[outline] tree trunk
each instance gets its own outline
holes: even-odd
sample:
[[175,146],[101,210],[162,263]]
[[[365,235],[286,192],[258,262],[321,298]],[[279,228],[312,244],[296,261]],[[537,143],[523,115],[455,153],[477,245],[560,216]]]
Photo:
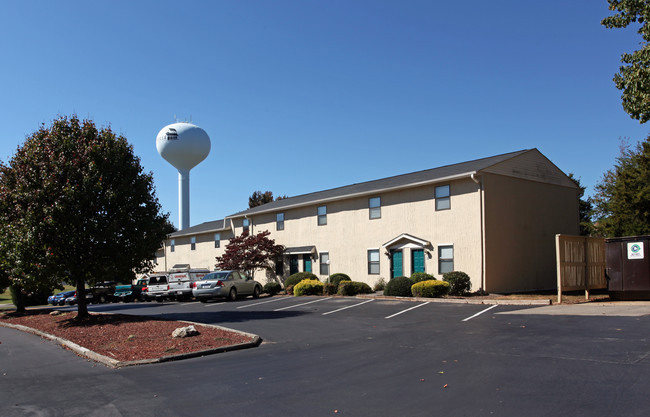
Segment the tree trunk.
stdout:
[[76,286],[78,313],[76,319],[79,320],[84,320],[89,318],[89,314],[87,306],[86,297],[85,281],[82,279],[77,279]]
[[25,298],[23,290],[21,286],[12,284],[10,287],[12,297],[12,301],[16,308],[16,312],[21,313],[25,313],[26,311]]

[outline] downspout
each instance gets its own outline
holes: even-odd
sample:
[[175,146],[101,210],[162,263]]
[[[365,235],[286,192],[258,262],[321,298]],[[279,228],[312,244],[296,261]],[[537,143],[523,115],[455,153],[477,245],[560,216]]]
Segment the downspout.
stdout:
[[485,293],[485,245],[484,240],[485,236],[484,229],[485,226],[484,221],[483,186],[482,177],[478,179],[475,172],[471,173],[471,178],[478,186],[479,197],[480,219],[480,231],[481,253],[481,291]]

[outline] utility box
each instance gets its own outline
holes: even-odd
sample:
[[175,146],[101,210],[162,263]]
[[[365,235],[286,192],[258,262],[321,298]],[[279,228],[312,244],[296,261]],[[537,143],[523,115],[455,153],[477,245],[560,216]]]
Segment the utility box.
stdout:
[[612,300],[650,300],[650,236],[636,236],[632,237],[612,238],[606,239],[606,273],[608,280],[608,290]]

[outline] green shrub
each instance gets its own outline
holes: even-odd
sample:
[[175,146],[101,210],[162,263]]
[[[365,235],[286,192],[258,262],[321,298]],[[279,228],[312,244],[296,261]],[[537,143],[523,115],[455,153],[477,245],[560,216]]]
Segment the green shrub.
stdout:
[[384,291],[384,295],[389,296],[403,296],[408,297],[412,296],[411,290],[412,282],[410,278],[402,276],[391,279],[386,285]]
[[317,295],[323,295],[323,290],[324,284],[318,279],[314,280],[306,279],[301,281],[293,287],[293,292],[294,296]]
[[324,283],[323,291],[323,295],[332,295],[337,294],[338,287],[335,285],[331,283],[327,282],[328,283]]
[[281,285],[279,283],[275,282],[269,282],[264,285],[263,290],[264,293],[267,293],[272,296],[278,294],[282,289]]
[[339,285],[341,281],[351,281],[351,279],[348,275],[341,273],[335,273],[329,277],[328,282],[333,284],[338,288]]
[[413,296],[418,297],[429,297],[433,298],[437,297],[441,297],[449,293],[450,289],[450,284],[447,282],[435,280],[427,280],[425,281],[421,281],[412,285],[411,289]]
[[290,286],[294,286],[304,279],[312,279],[318,280],[318,277],[312,273],[308,272],[299,272],[290,276],[286,279],[284,283],[285,289]]
[[465,273],[460,271],[454,271],[443,274],[443,281],[450,283],[450,295],[463,296],[471,291],[471,280],[469,276]]
[[375,283],[373,288],[375,292],[384,290],[386,285],[386,282],[384,278],[379,278],[379,280]]
[[361,282],[349,281],[344,281],[339,284],[337,295],[352,296],[359,294],[368,294],[373,292],[369,285],[365,283]]
[[433,276],[424,272],[416,272],[412,274],[410,278],[413,284],[424,281],[430,280],[434,280],[437,279]]

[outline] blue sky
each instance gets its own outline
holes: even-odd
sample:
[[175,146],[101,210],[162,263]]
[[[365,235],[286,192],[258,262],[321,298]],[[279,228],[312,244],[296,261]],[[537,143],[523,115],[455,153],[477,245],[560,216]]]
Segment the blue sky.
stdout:
[[0,159],[6,163],[26,137],[60,115],[78,114],[127,137],[146,170],[153,172],[157,195],[164,209],[178,226],[177,172],[158,155],[154,142],[159,129],[177,120],[189,120],[205,129],[212,141],[211,155],[191,172],[191,225],[218,219],[246,208],[250,194],[256,189],[291,196],[528,148],[537,148],[565,172],[574,172],[591,193],[605,171],[614,165],[621,137],[636,142],[644,139],[650,130],[622,112],[619,92],[611,80],[620,65],[620,54],[637,49],[641,39],[634,29],[607,30],[599,22],[609,13],[606,0],[491,1],[385,0],[97,1],[0,1],[3,23],[0,27],[0,124]]

